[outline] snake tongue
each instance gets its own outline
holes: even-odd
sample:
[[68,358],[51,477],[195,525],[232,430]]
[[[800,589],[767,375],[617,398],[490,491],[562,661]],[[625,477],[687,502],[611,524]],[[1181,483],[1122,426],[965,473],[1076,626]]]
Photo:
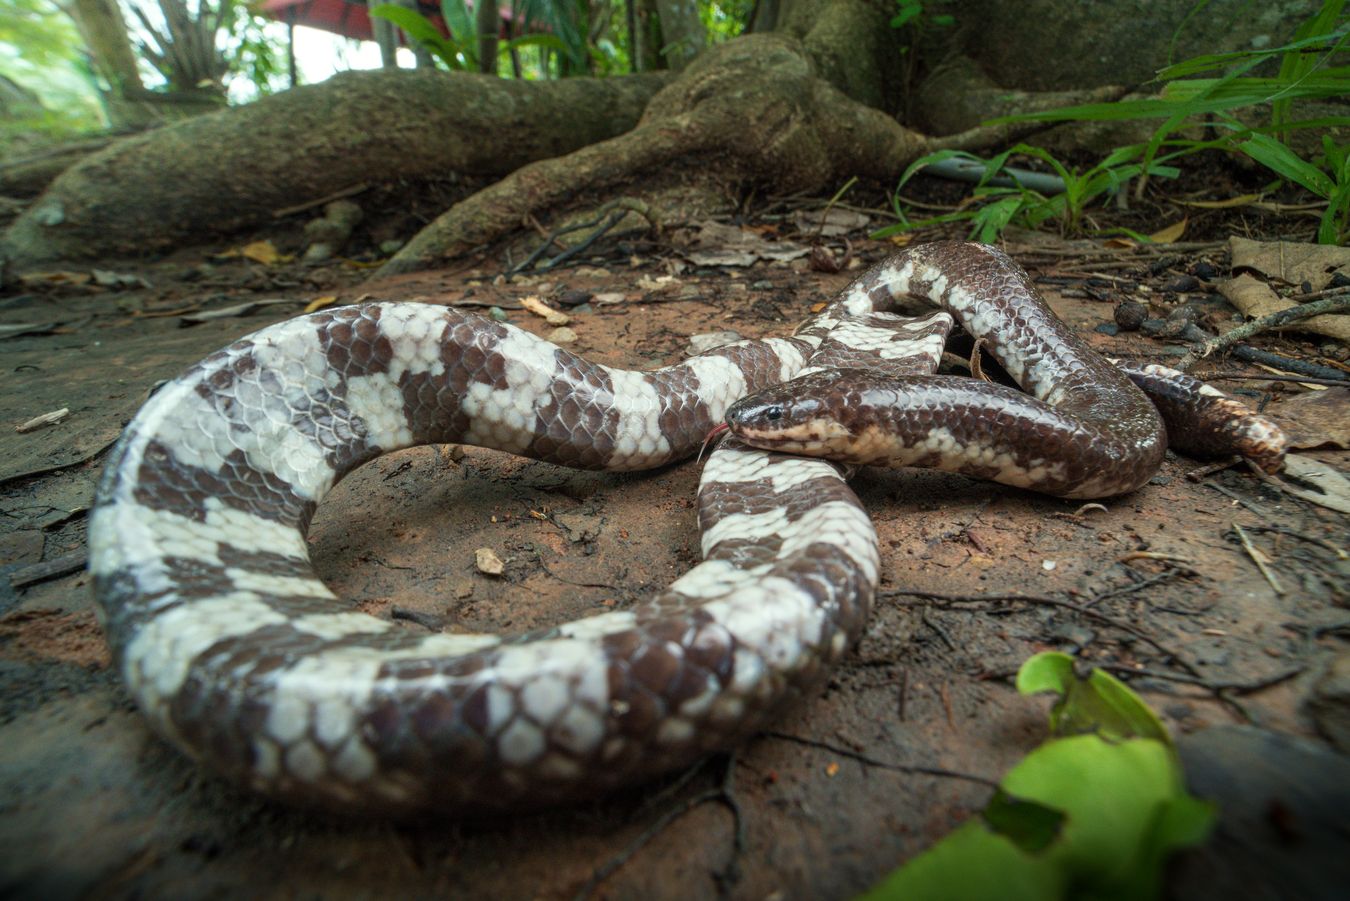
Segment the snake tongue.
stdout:
[[711,445],[717,444],[729,429],[729,425],[725,422],[721,422],[714,426],[708,433],[701,448],[697,459],[700,461]]

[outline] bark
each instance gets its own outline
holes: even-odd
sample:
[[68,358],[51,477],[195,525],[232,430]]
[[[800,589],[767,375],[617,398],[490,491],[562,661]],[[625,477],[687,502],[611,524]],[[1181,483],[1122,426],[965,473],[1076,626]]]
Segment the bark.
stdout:
[[657,7],[660,19],[661,31],[665,41],[663,52],[668,68],[678,71],[683,68],[702,51],[707,41],[707,35],[700,18],[695,0],[657,0]]
[[[774,20],[775,32],[748,34],[702,53],[677,76],[648,75],[526,83],[460,73],[417,72],[354,73],[119,143],[70,169],[6,233],[0,252],[19,267],[58,258],[153,248],[266,220],[272,212],[370,181],[463,176],[500,179],[453,206],[416,236],[385,266],[384,274],[428,266],[511,235],[531,216],[545,223],[576,216],[617,197],[632,197],[659,222],[732,204],[749,193],[829,192],[854,175],[890,181],[918,156],[939,149],[985,150],[1026,136],[1044,127],[970,128],[970,112],[956,99],[929,98],[933,110],[953,113],[946,125],[955,132],[937,139],[896,122],[905,76],[900,33],[887,25],[894,7],[880,0],[765,0],[758,21]],[[957,68],[941,82],[983,102],[1006,102],[1009,94],[979,71]],[[1013,93],[1020,109],[1042,102],[1108,100],[1120,93],[1109,87],[1042,98]],[[637,10],[653,10],[652,0],[634,0]]]
[[65,9],[75,23],[85,46],[89,49],[94,70],[109,84],[109,90],[102,93],[106,112],[113,127],[146,125],[154,119],[153,114],[140,104],[127,100],[127,92],[143,88],[124,18],[116,0],[74,0]]
[[[387,70],[397,68],[397,60],[396,56],[398,44],[397,31],[393,23],[373,15],[369,15],[372,28],[372,37],[380,52],[382,67]],[[389,0],[367,0],[368,13],[376,8]]]
[[630,129],[666,77],[656,74],[604,80],[580,78],[546,83],[525,83],[475,74],[414,70],[345,73],[319,85],[297,88],[245,106],[202,116],[124,140],[66,170],[5,235],[0,252],[19,268],[43,261],[160,248],[193,236],[216,234],[268,219],[272,210],[327,196],[361,182],[453,176],[497,177],[535,160],[558,156]]
[[498,37],[501,23],[498,0],[478,0],[475,9],[475,22],[478,34],[479,71],[485,74],[496,75],[498,68]]

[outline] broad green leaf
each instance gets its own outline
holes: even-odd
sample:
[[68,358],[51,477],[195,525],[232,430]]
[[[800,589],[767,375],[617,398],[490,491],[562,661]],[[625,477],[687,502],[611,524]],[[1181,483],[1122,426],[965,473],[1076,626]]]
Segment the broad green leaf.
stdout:
[[969,822],[862,896],[869,901],[937,901],[941,899],[1097,899],[1101,901],[1136,901],[1156,896],[1163,863],[1171,852],[1204,839],[1215,818],[1212,807],[1185,794],[1175,756],[1167,745],[1149,738],[1110,742],[1095,734],[1052,740],[1031,753],[1003,779],[1003,789],[989,805],[996,815]]
[[1061,811],[1036,802],[1014,797],[1000,789],[995,792],[982,813],[985,822],[990,829],[1011,841],[1024,852],[1035,853],[1043,851],[1060,836],[1066,817]]
[[1080,679],[1073,670],[1073,658],[1058,652],[1045,652],[1030,658],[1020,669],[1015,684],[1022,695],[1051,691],[1062,696],[1051,710],[1051,731],[1055,736],[1094,733],[1111,740],[1122,740],[1136,737],[1151,738],[1170,748],[1170,737],[1159,719],[1135,693],[1109,673],[1096,668],[1085,678]]
[[457,42],[461,44],[471,40],[476,41],[478,37],[475,16],[470,10],[465,0],[441,0],[441,13],[452,38]]
[[1154,739],[1137,738],[1113,743],[1098,735],[1080,735],[1047,742],[1006,775],[1002,785],[1010,794],[1062,810],[1067,816],[1061,839],[1046,851],[1046,858],[1065,870],[1071,897],[1135,899],[1154,895],[1165,856],[1178,845],[1177,837],[1203,836],[1214,816],[1209,806],[1189,799],[1178,806],[1177,801],[1186,797],[1177,760],[1170,746]]
[[860,897],[858,901],[963,901],[967,899],[999,899],[1003,901],[1044,901],[1063,897],[1066,874],[1050,861],[1025,853],[1005,837],[992,832],[981,820],[964,824],[931,849],[910,861]]

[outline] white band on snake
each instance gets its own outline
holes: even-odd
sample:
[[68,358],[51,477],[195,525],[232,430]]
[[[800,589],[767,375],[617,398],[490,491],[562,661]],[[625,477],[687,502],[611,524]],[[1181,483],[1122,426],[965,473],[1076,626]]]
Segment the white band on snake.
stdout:
[[[935,465],[1071,496],[1131,491],[1150,477],[1166,445],[1163,425],[1143,395],[1052,316],[1017,265],[995,249],[973,244],[934,244],[908,249],[868,272],[791,337],[739,342],[652,372],[629,372],[594,364],[511,326],[428,304],[383,303],[316,313],[266,328],[211,356],[156,393],[128,427],[109,462],[90,521],[91,572],[114,658],[132,696],[160,734],[213,770],[271,796],[350,809],[448,812],[529,807],[582,798],[691,763],[760,729],[784,702],[811,688],[862,633],[878,579],[877,535],[837,465],[724,442],[708,458],[697,502],[705,562],[641,605],[521,636],[415,633],[339,602],[311,569],[304,534],[317,504],[339,478],[379,454],[427,443],[472,443],[573,467],[619,471],[652,468],[693,454],[735,401],[814,369],[839,369],[798,382],[788,394],[826,406],[845,395],[866,401],[867,421],[815,417],[833,441],[804,446],[813,418],[786,437],[755,424],[756,410],[783,413],[781,400],[745,400],[731,422],[751,440],[859,461]],[[1246,453],[1269,469],[1283,452],[1278,429],[1198,382],[1152,367],[1129,372],[1159,396],[1171,431],[1208,435],[1195,449]],[[1032,396],[952,377],[932,377],[953,317],[992,347],[1001,364]],[[920,296],[941,309],[919,320],[876,314],[900,295]],[[892,405],[898,398],[916,403],[908,415]]]

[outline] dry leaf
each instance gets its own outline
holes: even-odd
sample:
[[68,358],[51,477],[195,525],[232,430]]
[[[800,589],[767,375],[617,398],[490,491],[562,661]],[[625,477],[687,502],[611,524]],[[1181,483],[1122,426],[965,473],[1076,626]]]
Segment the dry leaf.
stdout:
[[329,306],[336,302],[338,298],[336,295],[326,295],[315,298],[304,307],[303,313],[311,313]]
[[1262,242],[1234,236],[1229,239],[1233,271],[1247,269],[1291,285],[1302,285],[1306,282],[1314,292],[1326,288],[1338,272],[1350,278],[1350,248],[1295,242]]
[[1227,209],[1249,205],[1260,200],[1261,194],[1244,194],[1218,201],[1175,201],[1181,205],[1203,209]]
[[1350,483],[1340,471],[1309,457],[1291,454],[1286,457],[1283,475],[1313,486],[1317,490],[1306,490],[1293,486],[1287,479],[1275,478],[1283,490],[1294,496],[1321,506],[1344,513],[1350,513]]
[[[1296,302],[1279,296],[1265,283],[1245,272],[1236,277],[1218,285],[1219,292],[1240,311],[1249,317],[1256,318],[1296,306]],[[1325,314],[1290,324],[1283,329],[1297,331],[1312,332],[1345,342],[1350,342],[1350,314]]]
[[266,265],[273,265],[288,259],[278,252],[271,242],[264,240],[250,243],[239,249],[240,255],[250,260]]
[[1156,243],[1163,243],[1167,244],[1174,243],[1181,238],[1185,231],[1188,224],[1188,218],[1184,218],[1176,223],[1149,235],[1150,240]]
[[1290,447],[1302,449],[1323,448],[1350,449],[1350,392],[1342,390],[1313,391],[1284,399],[1269,409],[1289,438]]
[[1127,238],[1119,237],[1113,237],[1103,241],[1103,246],[1115,249],[1133,249],[1138,246],[1137,242]]
[[870,225],[870,217],[865,214],[838,207],[833,207],[823,212],[819,210],[811,211],[799,210],[794,213],[794,222],[799,232],[829,237],[838,236],[865,229]]

